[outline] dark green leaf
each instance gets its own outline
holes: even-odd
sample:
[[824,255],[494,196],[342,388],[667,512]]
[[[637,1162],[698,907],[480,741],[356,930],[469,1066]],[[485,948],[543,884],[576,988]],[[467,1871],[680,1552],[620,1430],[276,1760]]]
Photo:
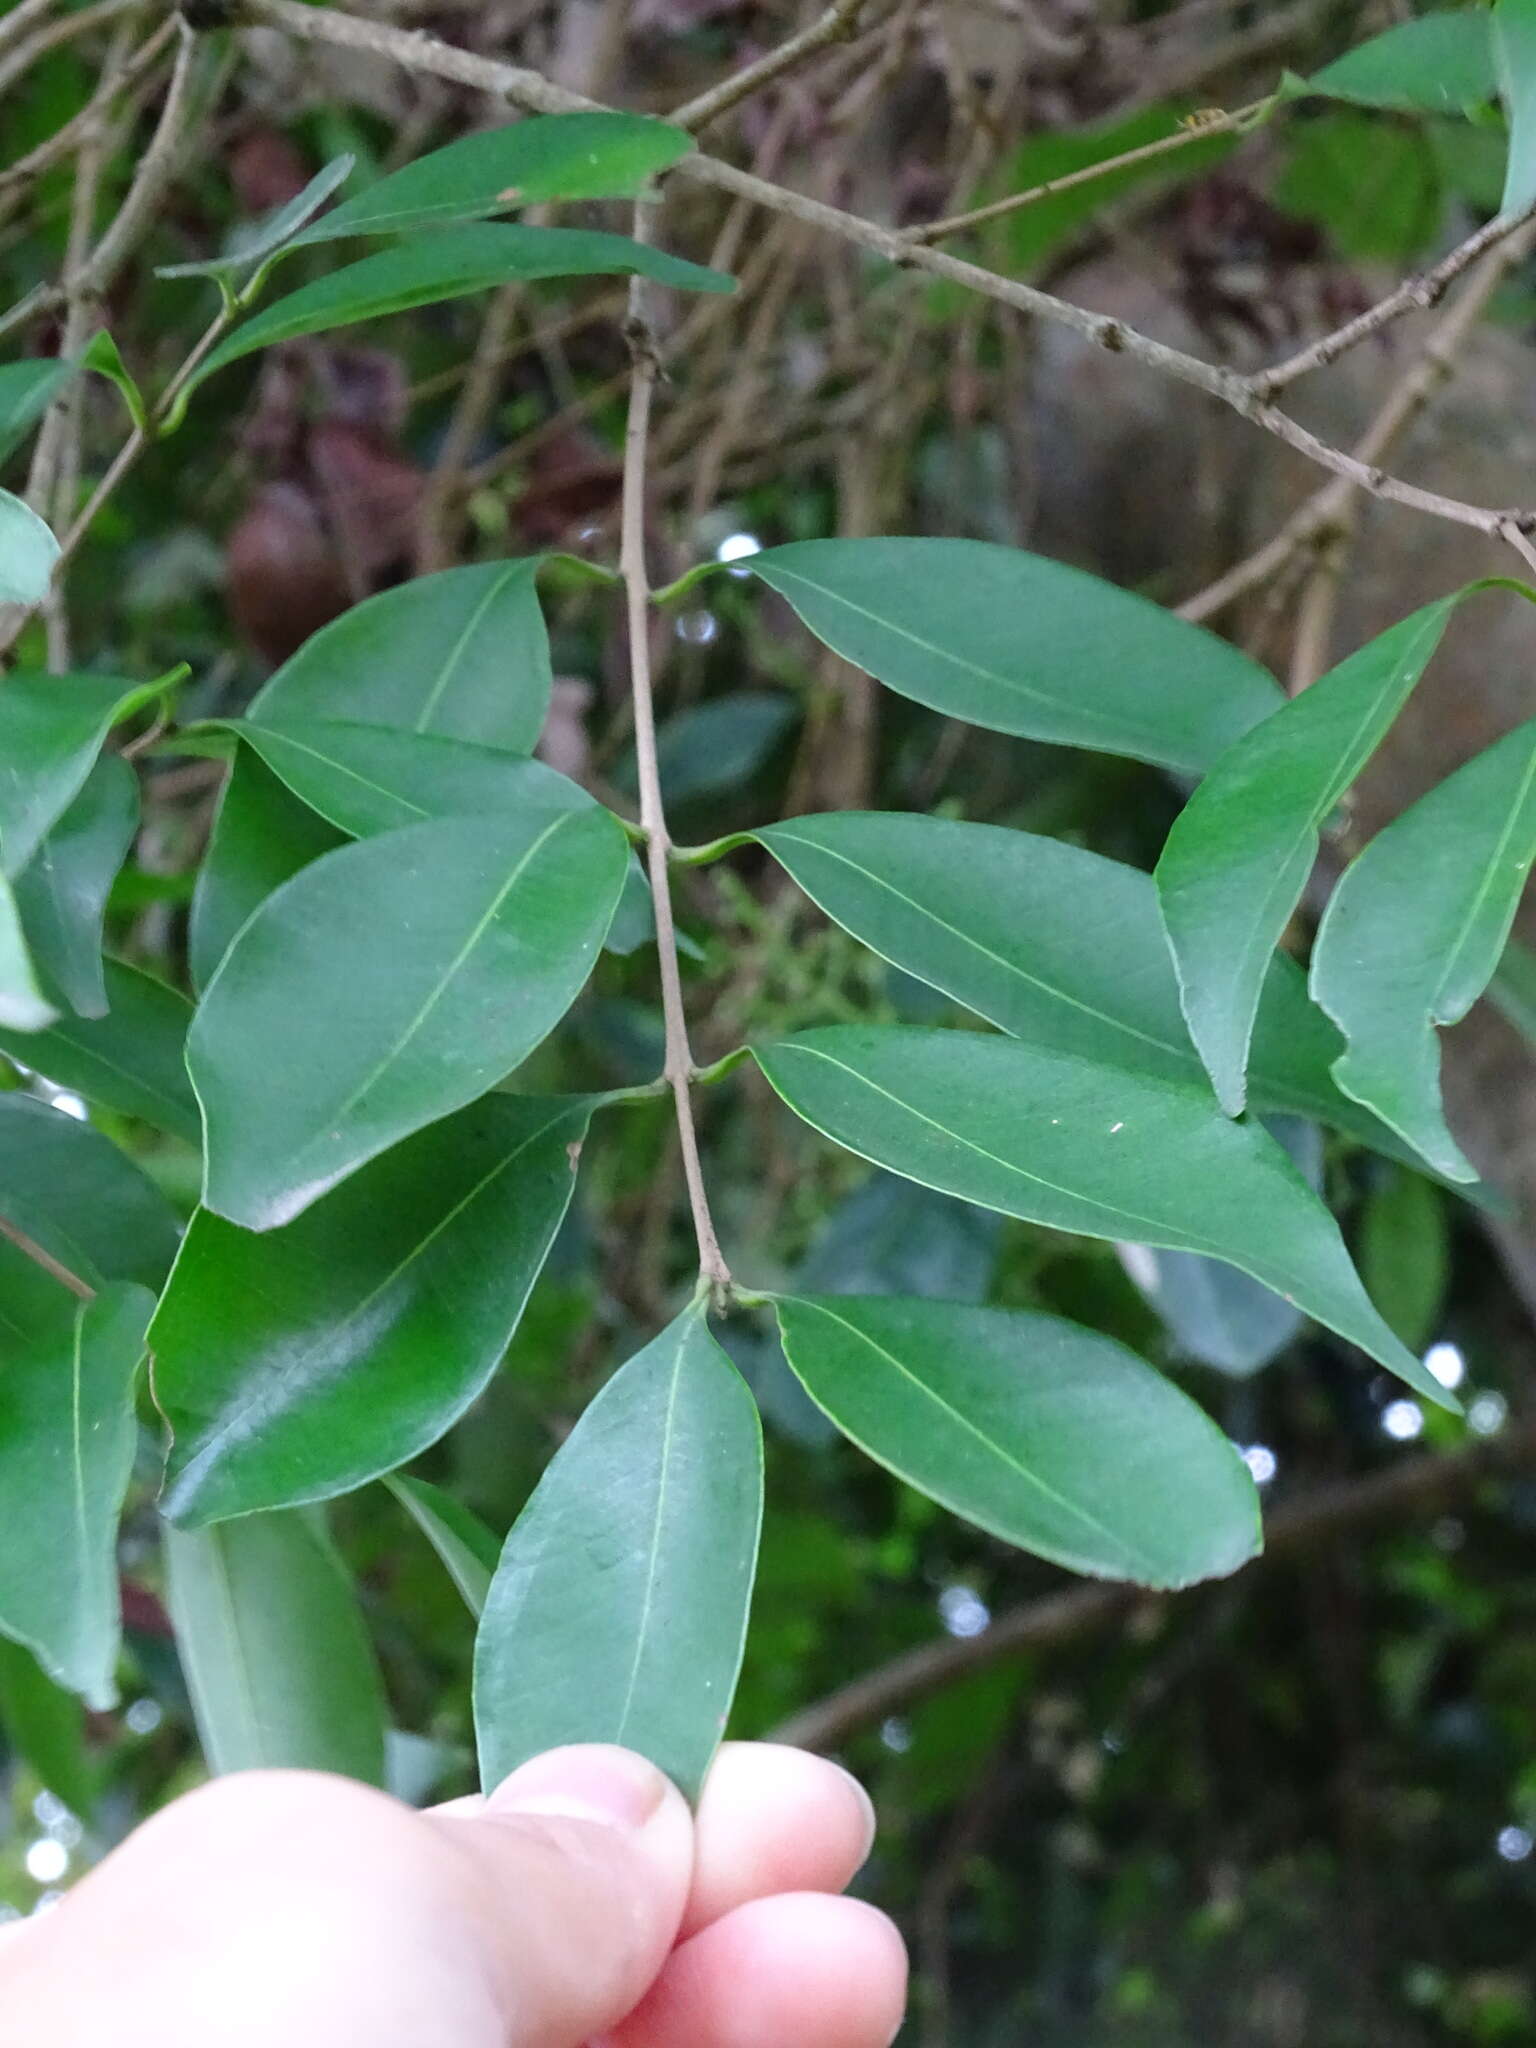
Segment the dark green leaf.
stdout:
[[1497,82],[1486,8],[1475,7],[1437,12],[1397,24],[1323,68],[1305,83],[1308,91],[1376,107],[1439,113],[1466,113],[1487,104],[1495,95]]
[[1284,701],[1273,679],[1239,650],[1138,596],[1068,566],[1013,549],[969,539],[810,540],[760,552],[746,565],[788,599],[807,626],[833,650],[909,698],[989,729],[1141,759],[1182,770],[1199,770]]
[[107,1010],[102,944],[107,897],[136,831],[139,817],[139,787],[132,768],[116,754],[99,757],[78,795],[56,821],[15,883],[15,895],[36,965],[74,1012],[99,1019]]
[[408,1475],[394,1473],[385,1482],[431,1544],[471,1612],[478,1619],[482,1613],[499,1557],[501,1544],[492,1531],[454,1497],[430,1483]]
[[136,1435],[134,1388],[153,1296],[140,1286],[117,1283],[83,1304],[56,1288],[60,1307],[48,1326],[7,1352],[0,1375],[0,1497],[6,1502],[6,1537],[0,1552],[0,1632],[30,1648],[51,1678],[100,1709],[113,1705],[121,1623],[116,1560],[117,1525],[132,1466]]
[[81,791],[110,728],[165,692],[173,678],[142,685],[91,675],[59,675],[24,672],[9,676],[0,695],[0,854],[6,875],[13,879],[27,867],[43,838]]
[[571,1198],[575,1160],[589,1121],[591,1101],[493,1095],[407,1139],[283,1228],[257,1236],[203,1209],[194,1218],[152,1327],[156,1399],[173,1435],[162,1511],[184,1526],[331,1497],[401,1465],[437,1440],[481,1392],[505,1350]]
[[185,997],[137,969],[110,959],[104,962],[108,1012],[102,1019],[62,1018],[48,1029],[25,1033],[0,1026],[0,1049],[93,1103],[143,1120],[156,1128],[198,1144],[201,1126],[196,1101],[184,1065],[185,1038],[192,1011]]
[[174,1211],[156,1186],[130,1158],[94,1127],[33,1097],[14,1092],[0,1096],[0,1212],[84,1282],[97,1287],[109,1280],[135,1280],[158,1289],[176,1254],[180,1233]]
[[1501,213],[1522,212],[1536,202],[1536,0],[1497,0],[1492,13],[1492,34],[1496,71],[1510,126],[1509,153]]
[[48,594],[53,569],[61,551],[51,528],[20,497],[0,489],[0,602],[32,607],[41,603]]
[[0,463],[16,449],[47,410],[55,398],[77,373],[77,365],[57,359],[31,359],[0,365]]
[[1440,1103],[1438,1027],[1459,1021],[1487,986],[1498,964],[1536,852],[1536,727],[1536,720],[1522,725],[1446,779],[1377,836],[1344,874],[1321,921],[1311,964],[1312,994],[1349,1040],[1333,1071],[1342,1089],[1380,1115],[1440,1172],[1457,1181],[1477,1177],[1446,1126]]
[[1408,263],[1427,251],[1437,235],[1444,207],[1437,155],[1421,124],[1409,124],[1343,108],[1297,125],[1292,136],[1289,158],[1272,194],[1273,202],[1285,212],[1314,222],[1326,231],[1334,251],[1345,261]]
[[898,1175],[877,1173],[830,1212],[795,1275],[796,1289],[807,1293],[902,1294],[959,1301],[981,1301],[987,1294],[997,1260],[1002,1228],[994,1211],[949,1199]]
[[221,797],[211,837],[194,889],[189,930],[189,959],[195,986],[205,989],[243,924],[274,891],[317,858],[344,843],[344,836],[297,798],[249,749],[241,748],[232,764]]
[[[800,706],[786,695],[757,691],[744,691],[727,694],[681,712],[663,722],[657,734],[657,760],[663,795],[669,806],[726,792],[747,781],[767,761],[784,736],[800,721]],[[619,765],[615,780],[630,792],[638,788],[632,751]]]
[[1382,1323],[1363,1291],[1332,1218],[1261,1126],[1224,1119],[1200,1086],[1142,1075],[1012,1040],[952,1031],[831,1027],[755,1050],[772,1086],[803,1119],[862,1156],[948,1193],[1054,1228],[1218,1256],[1283,1293],[1432,1399],[1449,1406],[1442,1389]]
[[437,303],[518,280],[597,275],[643,275],[675,289],[729,292],[735,287],[728,277],[619,235],[594,230],[545,228],[523,225],[479,224],[450,228],[409,241],[349,265],[265,307],[217,346],[183,389],[173,418],[179,422],[191,391],[226,365],[274,344]]
[[811,1396],[847,1436],[898,1476],[991,1534],[1078,1572],[1173,1588],[1231,1572],[1262,1547],[1258,1503],[1252,1479],[1234,1448],[1191,1400],[1117,1341],[1053,1316],[933,1301],[842,1296],[775,1299],[787,1357]]
[[1407,1346],[1418,1351],[1433,1337],[1444,1298],[1449,1272],[1449,1239],[1443,1201],[1438,1190],[1419,1175],[1394,1167],[1372,1188],[1365,1205],[1360,1243],[1360,1266],[1367,1289],[1383,1317]]
[[58,1013],[48,1001],[40,985],[23,933],[20,915],[10,883],[0,873],[0,1047],[6,1047],[11,1040],[37,1033],[53,1023]]
[[1294,912],[1318,852],[1320,828],[1363,768],[1422,674],[1463,592],[1424,607],[1373,640],[1239,741],[1215,764],[1175,822],[1156,870],[1156,882],[1189,1030],[1224,1108],[1235,1116],[1245,1104],[1249,1047],[1260,994],[1274,950]]
[[694,149],[688,132],[654,119],[617,112],[593,111],[530,118],[466,135],[386,176],[305,229],[290,246],[297,247],[353,235],[406,233],[427,224],[472,219],[549,201],[635,196],[652,176]]
[[570,1006],[588,976],[618,900],[627,866],[627,841],[613,816],[595,805],[546,820],[440,819],[364,840],[321,858],[278,891],[245,926],[206,993],[188,1037],[188,1066],[203,1109],[207,1142],[206,1205],[230,1220],[263,1231],[291,1220],[355,1169],[414,1131],[477,1098],[525,1059]]
[[353,1588],[319,1523],[304,1511],[248,1516],[209,1530],[164,1532],[168,1601],[204,1752],[214,1773],[261,1768],[321,1769],[381,1785],[384,1771],[383,1701],[379,1675]]
[[250,707],[252,721],[282,723],[314,719],[355,721],[450,737],[526,754],[533,750],[547,714],[551,682],[548,643],[535,585],[538,557],[486,563],[418,578],[360,603],[310,638],[268,682]]
[[622,1744],[651,1758],[694,1799],[724,1729],[741,1661],[761,1519],[762,1455],[759,1421],[748,1391],[693,1307],[615,1374],[563,1444],[505,1543],[475,1645],[474,1705],[483,1784],[489,1790],[530,1757],[558,1744],[593,1741]]
[[11,1748],[23,1758],[41,1784],[77,1816],[88,1817],[96,1801],[96,1775],[85,1745],[84,1710],[78,1697],[55,1685],[30,1653],[17,1644],[0,1637],[0,1720]]

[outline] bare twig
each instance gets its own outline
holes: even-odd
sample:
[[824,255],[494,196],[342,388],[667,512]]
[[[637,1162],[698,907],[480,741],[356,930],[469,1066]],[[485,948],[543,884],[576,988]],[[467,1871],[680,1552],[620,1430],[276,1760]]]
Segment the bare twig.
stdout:
[[95,1299],[96,1290],[67,1267],[32,1238],[4,1217],[0,1215],[0,1235],[45,1272],[84,1302]]
[[156,28],[115,76],[104,70],[91,97],[84,106],[50,136],[0,171],[0,199],[21,189],[74,147],[111,98],[141,82],[154,68],[169,41],[177,35],[177,22],[169,17]]
[[865,0],[832,0],[816,21],[778,47],[705,92],[677,107],[668,118],[675,124],[694,131],[702,127],[825,47],[851,37]]
[[177,171],[188,125],[187,118],[194,69],[195,35],[183,22],[180,26],[177,55],[155,132],[144,152],[118,214],[92,253],[81,280],[82,288],[101,296],[107,294],[122,268],[158,214],[166,192]]
[[[65,15],[61,20],[42,30],[15,50],[0,65],[0,98],[4,95],[21,75],[49,51],[142,5],[142,0],[98,0],[96,5]],[[8,30],[16,24],[13,18],[3,26]],[[5,37],[0,35],[0,48],[4,47]]]

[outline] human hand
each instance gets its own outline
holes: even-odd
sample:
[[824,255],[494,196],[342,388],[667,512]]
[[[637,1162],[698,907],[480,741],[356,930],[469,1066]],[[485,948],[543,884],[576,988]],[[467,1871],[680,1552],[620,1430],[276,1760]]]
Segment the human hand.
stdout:
[[628,1751],[595,1745],[547,1752],[484,1799],[462,1800],[425,1815],[347,1779],[295,1772],[253,1772],[220,1779],[155,1815],[49,1913],[25,1923],[0,1944],[0,2038],[66,2048],[414,2048],[886,2048],[900,2022],[906,1964],[897,1930],[870,1906],[836,1896],[865,1860],[873,1834],[873,1812],[857,1784],[828,1762],[774,1745],[732,1744],[721,1750],[694,1821],[679,1793],[650,1765]]

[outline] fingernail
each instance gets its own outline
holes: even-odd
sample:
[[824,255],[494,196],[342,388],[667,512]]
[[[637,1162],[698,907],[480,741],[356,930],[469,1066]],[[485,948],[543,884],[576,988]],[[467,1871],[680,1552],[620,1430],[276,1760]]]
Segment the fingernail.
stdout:
[[495,1815],[530,1814],[565,1816],[612,1827],[639,1829],[657,1812],[666,1794],[667,1780],[653,1764],[628,1750],[608,1745],[581,1745],[548,1752],[520,1767],[488,1797],[488,1811]]
[[862,1812],[864,1824],[864,1837],[860,1860],[860,1867],[866,1862],[874,1846],[878,1825],[876,1811],[870,1796],[861,1782],[840,1765],[836,1766]]

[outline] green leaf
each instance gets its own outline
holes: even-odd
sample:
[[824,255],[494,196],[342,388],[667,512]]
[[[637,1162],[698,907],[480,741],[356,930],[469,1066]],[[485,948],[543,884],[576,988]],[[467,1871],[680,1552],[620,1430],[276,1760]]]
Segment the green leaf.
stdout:
[[1440,1172],[1458,1182],[1477,1177],[1446,1126],[1440,1099],[1438,1027],[1459,1022],[1488,985],[1501,957],[1536,851],[1536,726],[1536,720],[1521,726],[1447,778],[1375,837],[1340,880],[1320,925],[1311,963],[1311,992],[1349,1041],[1333,1070],[1341,1088],[1381,1116]]
[[[1160,924],[1152,877],[1071,844],[994,826],[894,813],[830,813],[785,821],[755,835],[823,911],[884,958],[951,996],[1015,1037],[1151,1075],[1201,1081],[1204,1073],[1180,1012],[1177,980]],[[1328,1072],[1342,1042],[1306,998],[1302,972],[1288,957],[1275,956],[1267,968],[1255,1031],[1252,1083],[1258,1106],[1316,1117],[1380,1149],[1398,1150],[1393,1133],[1339,1092]]]
[[1532,1043],[1536,1045],[1536,952],[1517,939],[1511,937],[1488,989],[1489,998],[1510,1024]]
[[192,1008],[183,996],[137,968],[109,959],[104,963],[108,1013],[101,1019],[69,1017],[30,1032],[0,1026],[0,1049],[95,1104],[131,1116],[194,1144],[200,1143],[201,1125],[195,1097],[185,1071],[184,1046]]
[[353,1587],[319,1523],[304,1511],[249,1516],[202,1532],[164,1531],[168,1602],[204,1752],[215,1774],[263,1767],[330,1771],[378,1785],[384,1776],[384,1720],[381,1682]]
[[84,1016],[101,1018],[107,1009],[102,943],[108,895],[139,825],[139,785],[132,768],[117,755],[99,757],[77,796],[58,818],[15,883],[15,895],[35,963],[72,1010]]
[[257,1236],[203,1209],[194,1217],[152,1327],[156,1400],[173,1435],[162,1511],[183,1526],[332,1497],[401,1465],[438,1440],[480,1394],[504,1353],[572,1196],[575,1161],[590,1117],[591,1099],[546,1099],[493,1095],[407,1139],[283,1228]]
[[481,1621],[475,1652],[474,1707],[483,1785],[489,1790],[527,1759],[554,1745],[593,1741],[622,1744],[652,1759],[694,1800],[725,1725],[741,1662],[761,1520],[762,1446],[756,1407],[695,1306],[614,1374],[559,1450],[506,1541]]
[[1254,1483],[1235,1449],[1197,1406],[1140,1358],[1107,1336],[1049,1315],[915,1299],[840,1296],[774,1299],[787,1357],[811,1397],[852,1441],[899,1477],[994,1536],[1076,1571],[1158,1587],[1178,1587],[1229,1574],[1262,1547]]
[[0,601],[34,608],[47,597],[54,566],[60,555],[59,545],[49,526],[20,497],[0,489]]
[[[657,734],[657,764],[666,804],[679,805],[737,788],[761,768],[802,715],[798,704],[786,695],[761,690],[729,693],[681,712],[663,722]],[[620,762],[615,778],[621,788],[634,792],[638,786],[632,749]]]
[[[208,276],[225,287],[237,277],[270,267],[270,260],[296,244],[295,238],[355,168],[356,158],[348,153],[333,158],[294,197],[272,211],[264,221],[237,228],[227,253],[209,260],[158,267],[155,276],[169,279]],[[252,288],[259,288],[259,279],[251,279]]]
[[1298,903],[1318,852],[1320,828],[1372,755],[1431,658],[1462,592],[1416,611],[1361,649],[1232,746],[1198,786],[1170,833],[1155,874],[1164,922],[1176,965],[1184,1015],[1223,1108],[1235,1116],[1244,1107],[1249,1049],[1257,1007],[1270,959]]
[[1368,1293],[1391,1328],[1409,1348],[1419,1351],[1433,1337],[1448,1283],[1450,1245],[1444,1205],[1438,1190],[1419,1175],[1394,1167],[1372,1189],[1365,1204],[1360,1241],[1360,1266]]
[[471,1511],[438,1486],[408,1475],[392,1474],[384,1481],[433,1547],[473,1616],[480,1618],[500,1555],[500,1541]]
[[1315,222],[1326,232],[1336,254],[1345,261],[1407,263],[1427,252],[1439,232],[1444,206],[1437,154],[1421,124],[1408,124],[1344,108],[1298,124],[1292,134],[1288,160],[1270,196],[1282,212]]
[[0,1046],[9,1049],[8,1041],[45,1030],[59,1015],[44,995],[29,953],[12,887],[0,873]]
[[222,792],[209,844],[194,887],[189,928],[189,959],[195,986],[206,989],[239,930],[275,890],[324,854],[344,844],[344,836],[293,794],[258,756],[241,747],[232,764]]
[[0,1637],[0,1720],[11,1748],[25,1761],[41,1784],[77,1816],[89,1817],[97,1797],[96,1774],[86,1747],[83,1706],[76,1696],[55,1685],[31,1654],[18,1645]]
[[6,1539],[0,1550],[0,1632],[32,1651],[50,1677],[100,1710],[113,1705],[121,1623],[116,1560],[117,1524],[131,1471],[136,1438],[134,1390],[153,1296],[140,1286],[115,1284],[87,1303],[76,1303],[56,1287],[60,1308],[48,1327],[9,1351],[0,1374],[0,1497],[6,1502]]
[[745,564],[789,601],[810,630],[846,659],[915,701],[988,729],[1135,758],[1182,770],[1202,770],[1226,747],[1279,706],[1283,698],[1274,679],[1239,650],[1140,597],[1056,561],[977,540],[897,538],[808,541],[762,551]]
[[98,329],[78,361],[81,368],[91,370],[104,377],[116,387],[123,399],[133,425],[142,433],[147,432],[148,420],[144,400],[135,380],[127,369],[115,340],[106,329]]
[[655,119],[622,113],[595,111],[529,118],[466,135],[385,177],[303,230],[289,246],[300,247],[352,235],[402,234],[428,224],[471,219],[551,201],[636,196],[650,178],[695,148],[687,132]]
[[1510,126],[1509,152],[1501,213],[1523,212],[1536,202],[1536,0],[1498,0],[1492,11],[1492,35],[1496,68]]
[[171,675],[141,686],[106,677],[25,672],[11,675],[0,692],[0,854],[6,876],[13,879],[29,864],[42,840],[80,792],[112,727],[163,694],[175,678]]
[[799,1116],[857,1154],[943,1191],[1052,1228],[1223,1258],[1276,1289],[1433,1400],[1449,1405],[1442,1389],[1382,1323],[1363,1291],[1332,1218],[1262,1127],[1226,1120],[1197,1085],[1137,1074],[1017,1041],[954,1031],[830,1027],[754,1050],[769,1082]]
[[77,373],[78,365],[58,359],[31,359],[0,365],[0,462],[4,461],[21,443],[61,391]]
[[477,1098],[525,1059],[570,1007],[591,969],[617,902],[627,867],[628,843],[612,814],[594,806],[547,820],[440,819],[361,841],[324,856],[281,888],[246,924],[205,995],[188,1038],[188,1066],[203,1109],[207,1142],[206,1206],[232,1221],[265,1231],[289,1221],[354,1170],[412,1132]]
[[518,280],[597,275],[642,275],[674,289],[731,292],[735,282],[726,276],[621,236],[596,230],[544,228],[525,225],[481,224],[452,228],[400,244],[342,268],[265,307],[217,346],[182,390],[168,425],[179,423],[191,392],[210,376],[247,355],[274,344],[437,303]]
[[31,1096],[15,1092],[0,1096],[0,1213],[82,1280],[97,1288],[112,1279],[133,1280],[158,1289],[175,1258],[180,1236],[176,1215],[161,1192],[136,1163],[92,1126]]
[[1306,81],[1306,91],[1370,106],[1445,114],[1472,112],[1494,98],[1497,82],[1487,10],[1476,6],[1455,11],[1441,11],[1400,23],[1346,53]]
[[270,679],[250,706],[250,721],[266,724],[318,719],[355,721],[466,740],[525,754],[533,751],[547,714],[551,684],[550,655],[535,584],[539,558],[495,562],[437,572],[366,600],[314,634]]

